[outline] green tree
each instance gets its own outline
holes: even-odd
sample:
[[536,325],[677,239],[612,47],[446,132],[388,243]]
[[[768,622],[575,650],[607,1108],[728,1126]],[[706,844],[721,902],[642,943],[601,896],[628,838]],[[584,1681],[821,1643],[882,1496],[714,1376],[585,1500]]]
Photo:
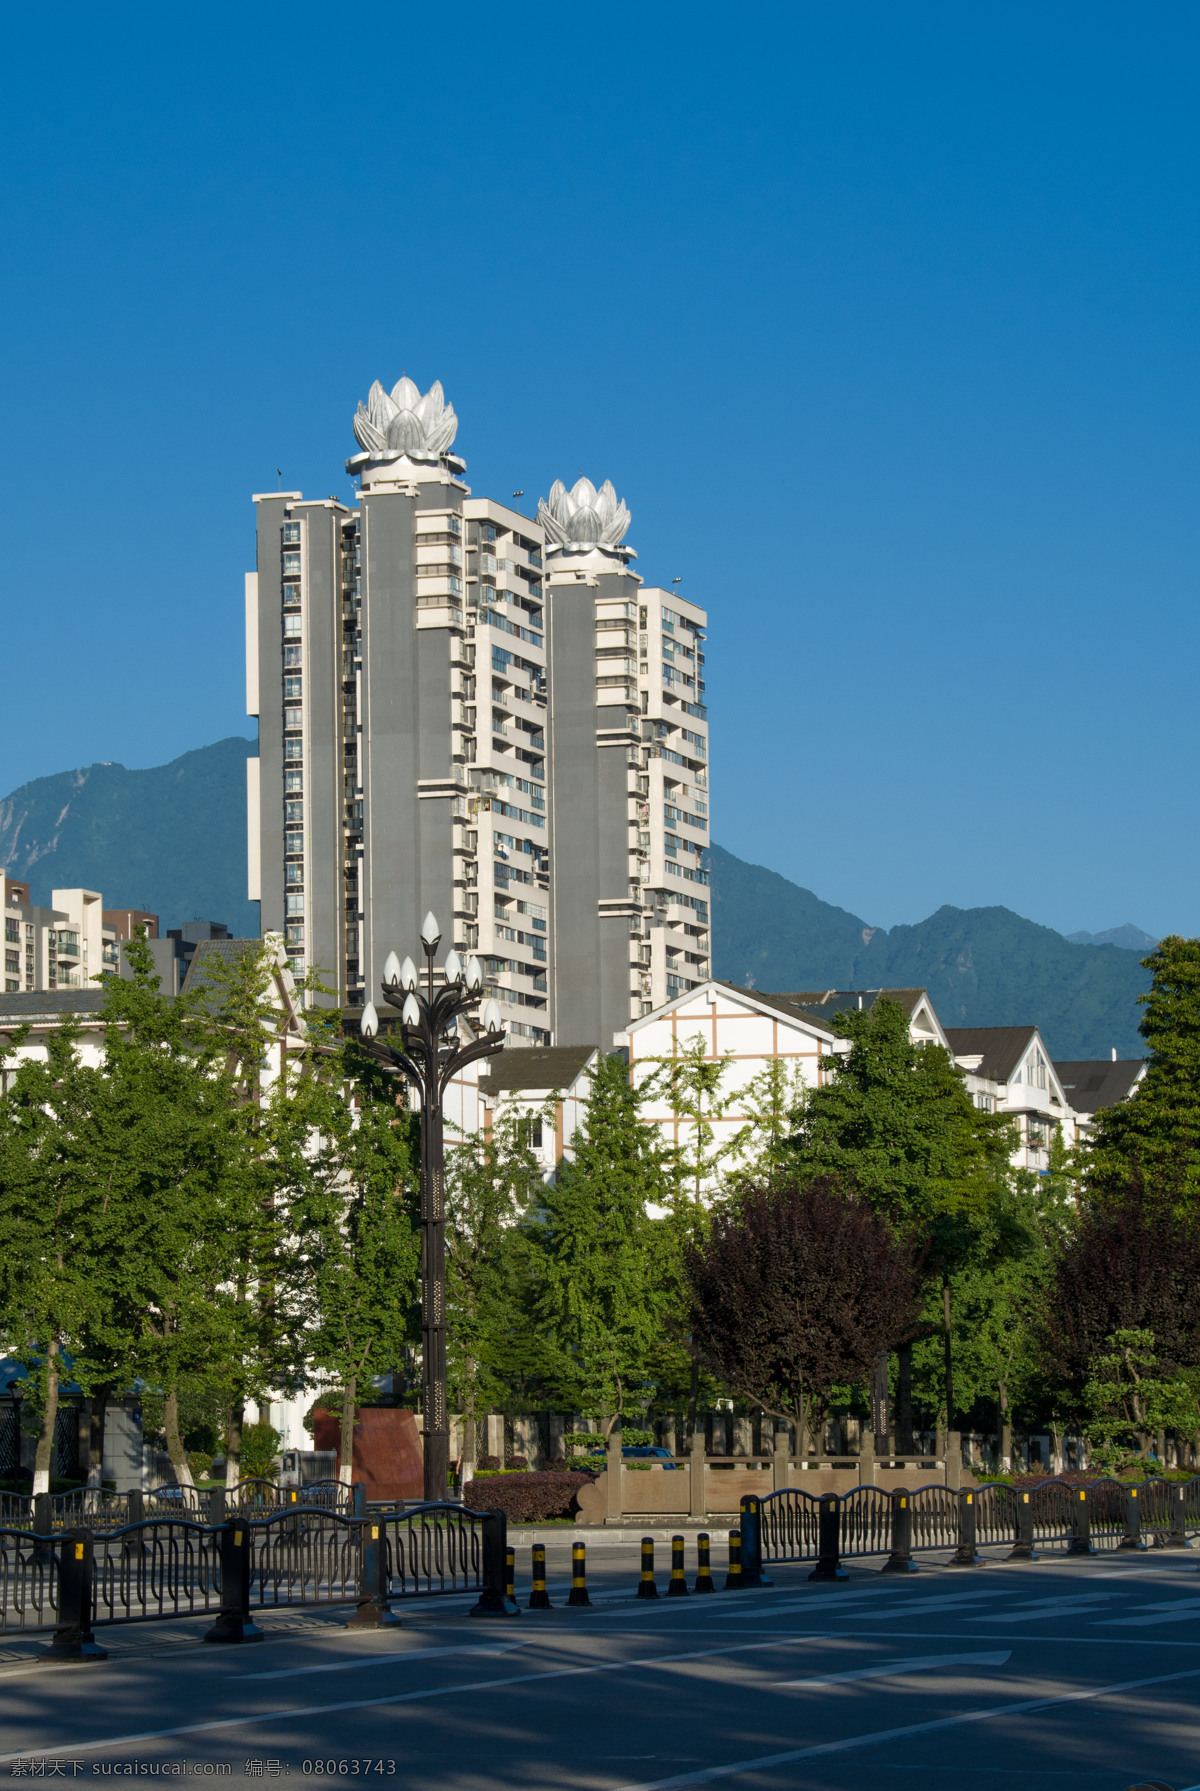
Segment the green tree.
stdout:
[[[838,1029],[850,1042],[850,1051],[823,1059],[828,1080],[805,1095],[789,1145],[805,1178],[820,1170],[835,1174],[860,1189],[876,1211],[886,1216],[902,1235],[920,1240],[928,1274],[941,1282],[941,1322],[930,1312],[914,1334],[941,1329],[946,1403],[951,1404],[952,1278],[959,1270],[995,1257],[1006,1225],[1013,1132],[1006,1119],[977,1109],[949,1053],[939,1046],[913,1043],[906,1016],[897,1002],[882,996],[870,1007],[838,1016]],[[899,1446],[907,1453],[913,1447],[911,1407],[911,1339],[898,1347],[897,1425]]]
[[758,1074],[749,1080],[737,1097],[737,1104],[745,1122],[734,1141],[734,1165],[726,1180],[738,1192],[754,1188],[773,1190],[781,1188],[795,1171],[795,1153],[790,1143],[806,1091],[801,1069],[789,1069],[786,1059],[772,1057]]
[[583,1124],[572,1141],[573,1157],[562,1161],[526,1231],[538,1256],[531,1294],[532,1315],[544,1340],[547,1383],[561,1404],[588,1417],[606,1418],[610,1426],[634,1403],[644,1404],[648,1368],[671,1302],[673,1241],[668,1222],[651,1220],[647,1208],[669,1209],[674,1185],[673,1166],[654,1129],[640,1118],[645,1092],[631,1086],[624,1059],[615,1054],[600,1060],[593,1077]]
[[1149,1457],[1155,1432],[1172,1429],[1188,1434],[1196,1432],[1200,1402],[1200,1375],[1197,1371],[1166,1373],[1160,1364],[1153,1331],[1136,1327],[1117,1330],[1105,1339],[1105,1347],[1094,1356],[1084,1394],[1089,1417],[1088,1434],[1096,1464],[1119,1470],[1127,1466],[1130,1439],[1135,1439],[1137,1451],[1144,1463]]
[[1200,1193],[1200,939],[1168,936],[1141,963],[1152,972],[1152,988],[1138,999],[1144,1010],[1139,1029],[1148,1046],[1148,1069],[1132,1098],[1098,1113],[1092,1145],[1085,1157],[1086,1182],[1091,1192],[1119,1192],[1136,1168],[1147,1185],[1170,1187],[1175,1198],[1194,1206]]

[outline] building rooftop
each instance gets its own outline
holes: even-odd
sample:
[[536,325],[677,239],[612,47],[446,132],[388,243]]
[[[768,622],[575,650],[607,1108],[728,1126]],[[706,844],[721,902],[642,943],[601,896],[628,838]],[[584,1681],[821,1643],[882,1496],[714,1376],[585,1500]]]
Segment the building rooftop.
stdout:
[[569,1088],[583,1070],[598,1053],[592,1045],[563,1046],[509,1048],[480,1065],[481,1093],[533,1090],[546,1091]]
[[1090,1113],[1115,1105],[1129,1097],[1146,1068],[1146,1059],[1126,1060],[1084,1060],[1056,1062],[1054,1067],[1069,1102],[1076,1111]]
[[1017,1067],[1037,1030],[1034,1025],[989,1027],[947,1028],[946,1034],[955,1058],[977,1057],[981,1060],[971,1073],[1004,1084]]
[[67,1015],[88,1016],[98,1012],[104,1001],[103,985],[95,984],[85,989],[67,989],[18,992],[0,994],[0,1026],[14,1026],[30,1024],[57,1024]]

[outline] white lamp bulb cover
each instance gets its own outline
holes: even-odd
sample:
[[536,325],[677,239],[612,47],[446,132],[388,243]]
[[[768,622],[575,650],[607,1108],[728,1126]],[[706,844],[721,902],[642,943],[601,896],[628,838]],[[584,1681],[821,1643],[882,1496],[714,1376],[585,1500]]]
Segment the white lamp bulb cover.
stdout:
[[399,969],[399,981],[402,988],[407,991],[414,991],[418,985],[418,974],[411,956],[406,957]]
[[360,1023],[360,1031],[366,1038],[374,1038],[378,1031],[378,1015],[373,1003],[368,1002],[364,1008]]
[[410,991],[405,999],[402,1009],[402,1020],[405,1025],[414,1028],[419,1026],[421,1018],[420,1006],[414,994]]
[[386,959],[383,970],[383,980],[386,986],[393,987],[398,986],[401,982],[401,964],[395,951],[390,951]]
[[457,983],[463,978],[463,969],[461,961],[456,951],[452,949],[448,954],[445,963],[444,972],[447,983]]
[[441,934],[439,925],[431,909],[425,916],[421,929],[421,938],[426,947],[434,951],[440,941]]
[[482,1016],[482,1020],[485,1027],[489,1032],[499,1031],[501,1027],[501,1017],[498,1003],[493,998],[485,1004]]
[[467,986],[472,992],[476,992],[483,987],[483,974],[481,964],[476,956],[471,956],[467,962],[465,973]]

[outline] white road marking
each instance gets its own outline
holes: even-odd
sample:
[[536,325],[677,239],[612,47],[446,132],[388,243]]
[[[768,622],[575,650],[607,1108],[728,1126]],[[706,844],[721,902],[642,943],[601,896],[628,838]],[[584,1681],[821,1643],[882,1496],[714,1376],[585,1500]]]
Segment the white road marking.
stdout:
[[1019,1624],[1032,1622],[1051,1617],[1068,1617],[1077,1611],[1083,1615],[1089,1615],[1091,1607],[1105,1602],[1119,1595],[1113,1592],[1098,1592],[1088,1594],[1068,1595],[1025,1603],[1006,1609],[1001,1613],[992,1613],[964,1618],[966,1622],[974,1623],[1000,1621],[1006,1624]]
[[883,1677],[895,1677],[917,1672],[958,1665],[1004,1665],[1011,1657],[1011,1651],[1005,1650],[987,1653],[965,1653],[920,1657],[878,1664],[824,1677],[773,1683],[773,1689],[826,1689],[836,1685]]
[[806,1759],[848,1751],[964,1725],[1105,1697],[1150,1686],[1200,1677],[1200,1668],[1186,1671],[990,1708],[877,1732],[852,1736],[838,1741],[753,1758],[657,1780],[625,1785],[618,1791],[673,1791],[683,1787],[705,1784],[752,1771],[761,1772]]
[[[555,1669],[472,1683],[451,1685],[314,1706],[299,1706],[125,1735],[71,1743],[73,1754],[177,1736],[268,1724],[295,1719],[420,1701],[445,1696],[456,1696],[576,1676],[668,1666],[709,1657],[788,1646],[799,1640],[825,1640],[829,1637],[786,1637],[649,1658],[637,1657],[617,1661]],[[39,1747],[0,1754],[0,1764],[45,1756],[46,1745]]]
[[1106,1626],[1124,1626],[1133,1627],[1154,1626],[1159,1624],[1194,1619],[1200,1608],[1200,1597],[1182,1600],[1177,1599],[1138,1608],[1146,1614],[1116,1619],[1102,1620]]
[[[928,1596],[911,1598],[888,1608],[888,1614],[892,1616],[921,1614],[926,1611],[940,1611],[999,1597],[1013,1597],[1013,1589],[988,1588],[976,1591],[941,1595],[935,1593]],[[976,1620],[991,1620],[987,1617]]]
[[384,1664],[391,1665],[450,1656],[473,1656],[487,1658],[498,1658],[511,1651],[534,1644],[536,1637],[525,1637],[492,1647],[478,1646],[449,1647],[408,1650],[399,1647],[391,1653],[363,1656],[353,1659],[259,1673],[251,1675],[237,1674],[239,1682],[275,1680],[322,1673],[362,1669]]

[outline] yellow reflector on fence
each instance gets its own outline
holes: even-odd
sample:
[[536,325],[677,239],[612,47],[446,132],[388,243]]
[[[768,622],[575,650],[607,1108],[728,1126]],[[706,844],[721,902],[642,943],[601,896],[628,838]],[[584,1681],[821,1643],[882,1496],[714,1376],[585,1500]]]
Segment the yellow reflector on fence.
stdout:
[[78,1560],[82,1560],[84,1555],[84,1545],[81,1543],[75,1543],[75,1558]]

